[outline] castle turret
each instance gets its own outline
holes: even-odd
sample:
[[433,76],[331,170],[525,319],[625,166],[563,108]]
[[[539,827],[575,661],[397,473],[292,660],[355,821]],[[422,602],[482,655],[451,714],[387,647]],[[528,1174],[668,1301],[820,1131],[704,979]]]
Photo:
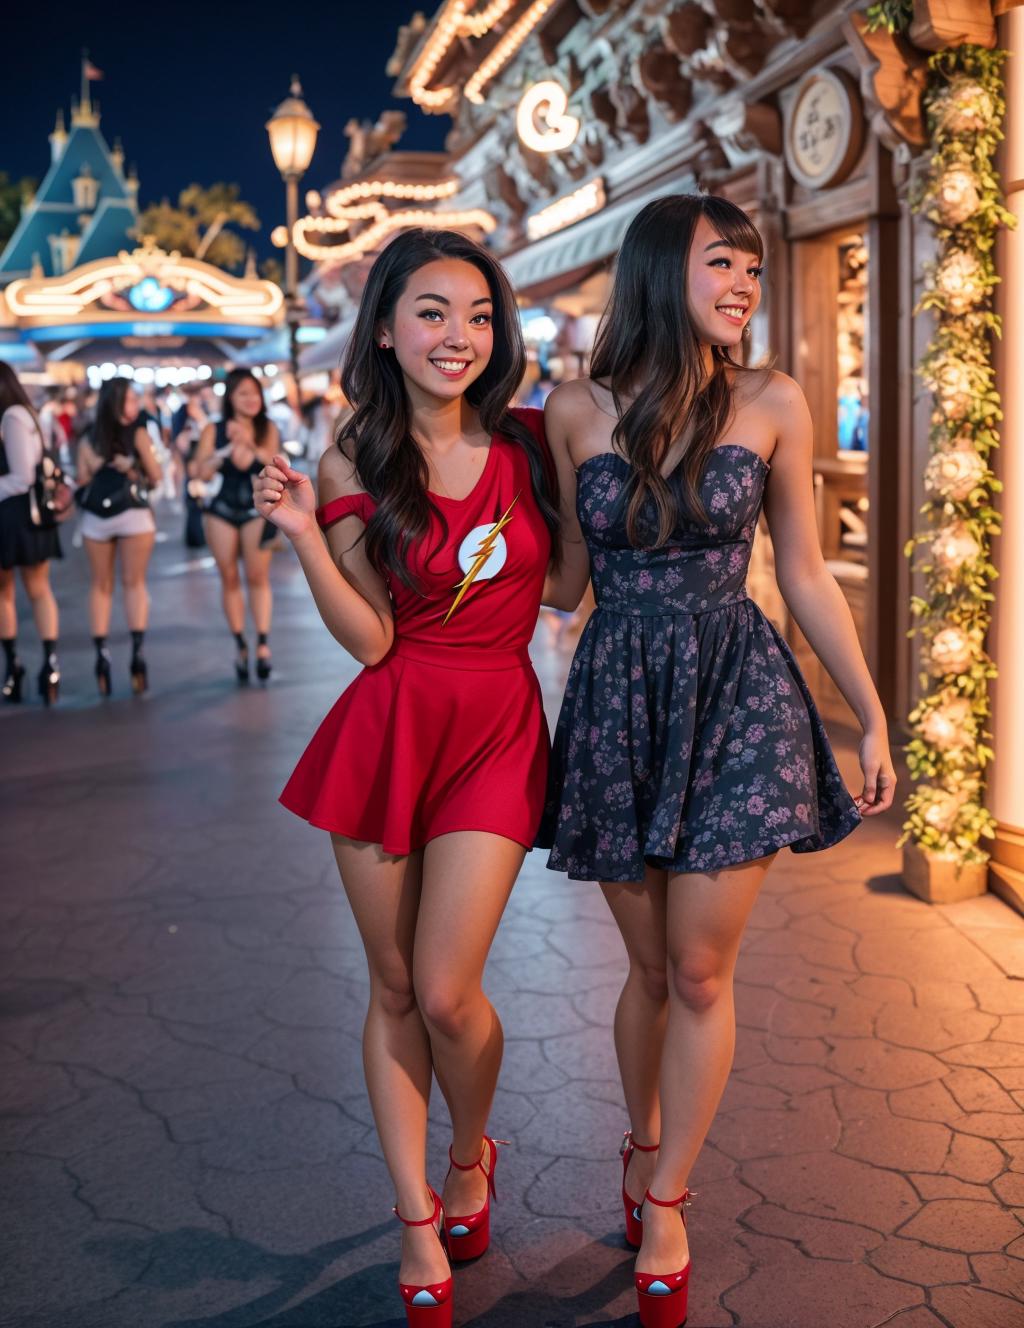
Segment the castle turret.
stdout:
[[69,138],[65,128],[62,108],[57,110],[54,129],[49,136],[49,140],[51,148],[51,160],[54,164],[59,161]]
[[114,146],[110,154],[111,159],[118,172],[123,176],[125,156],[122,144],[119,137],[115,139]]

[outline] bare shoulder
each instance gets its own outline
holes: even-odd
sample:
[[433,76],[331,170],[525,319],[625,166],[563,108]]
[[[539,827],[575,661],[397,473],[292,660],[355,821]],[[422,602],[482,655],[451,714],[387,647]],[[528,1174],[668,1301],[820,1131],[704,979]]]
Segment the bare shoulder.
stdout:
[[581,411],[594,408],[588,379],[574,379],[558,384],[549,394],[545,402],[545,418],[560,423],[568,422]]
[[765,374],[765,382],[763,390],[763,399],[767,408],[780,415],[785,415],[796,409],[806,410],[806,398],[800,385],[789,375],[779,370],[767,370]]
[[365,491],[359,480],[351,451],[351,442],[345,442],[345,451],[338,443],[332,443],[321,456],[318,466],[318,491],[321,503],[339,497],[364,493]]

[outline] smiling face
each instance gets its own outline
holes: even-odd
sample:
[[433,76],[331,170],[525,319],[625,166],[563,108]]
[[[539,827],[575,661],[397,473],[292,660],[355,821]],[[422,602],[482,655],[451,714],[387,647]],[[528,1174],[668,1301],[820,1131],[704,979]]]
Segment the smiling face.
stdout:
[[698,338],[703,343],[714,346],[735,346],[741,341],[743,330],[758,306],[761,296],[760,278],[762,270],[758,254],[733,248],[702,215],[696,222],[687,262],[687,308]]
[[232,392],[230,399],[232,408],[236,416],[253,420],[260,412],[263,404],[260,390],[256,383],[250,378],[246,377],[240,380]]
[[398,300],[393,313],[378,329],[378,342],[386,342],[389,349],[381,353],[395,355],[413,401],[418,397],[448,400],[458,398],[481,376],[490,361],[493,345],[493,304],[488,282],[477,266],[461,259],[439,259],[426,264],[413,273]]

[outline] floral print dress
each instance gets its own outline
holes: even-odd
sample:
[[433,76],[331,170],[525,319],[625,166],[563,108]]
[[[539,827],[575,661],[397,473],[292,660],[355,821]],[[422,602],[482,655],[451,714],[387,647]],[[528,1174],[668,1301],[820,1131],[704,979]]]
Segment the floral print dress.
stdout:
[[785,845],[802,853],[830,847],[859,825],[860,815],[843,783],[812,697],[786,642],[746,593],[745,578],[770,466],[749,448],[723,443],[710,453],[701,488],[709,525],[682,518],[667,543],[656,549],[633,548],[626,535],[624,491],[629,475],[629,462],[614,452],[588,458],[578,470],[577,512],[590,553],[596,608],[582,635],[571,668],[554,740],[547,801],[537,845],[551,849],[548,866],[579,880],[640,881],[646,864],[673,872],[705,873],[762,857]]

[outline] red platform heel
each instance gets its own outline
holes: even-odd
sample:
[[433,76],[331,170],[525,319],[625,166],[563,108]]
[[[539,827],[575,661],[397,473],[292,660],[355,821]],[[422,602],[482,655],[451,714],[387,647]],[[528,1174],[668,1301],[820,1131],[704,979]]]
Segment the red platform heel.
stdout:
[[[638,1301],[639,1317],[642,1328],[681,1328],[686,1323],[688,1300],[688,1287],[691,1265],[689,1260],[684,1268],[670,1274],[634,1273]],[[680,1198],[670,1201],[657,1200],[648,1189],[644,1200],[662,1207],[686,1209],[691,1193],[687,1188]],[[681,1214],[685,1226],[685,1210]]]
[[[452,1328],[452,1301],[453,1279],[449,1276],[445,1281],[427,1286],[399,1283],[399,1289],[405,1308],[408,1328]],[[416,1221],[404,1218],[396,1207],[392,1210],[403,1224],[410,1227],[419,1227],[438,1224],[438,1240],[442,1241],[440,1227],[444,1219],[443,1207],[439,1196],[431,1189],[434,1207],[431,1217]]]
[[623,1164],[622,1198],[625,1222],[625,1240],[633,1248],[638,1250],[642,1242],[643,1232],[641,1206],[626,1191],[626,1177],[630,1161],[634,1151],[647,1152],[656,1152],[661,1144],[649,1145],[642,1145],[636,1142],[631,1131],[627,1130],[624,1134],[620,1152]]
[[[450,1170],[472,1171],[478,1168],[486,1175],[489,1192],[483,1208],[468,1216],[447,1216],[445,1227],[449,1254],[453,1262],[473,1259],[485,1253],[489,1246],[490,1238],[490,1205],[492,1197],[496,1200],[494,1176],[497,1159],[497,1145],[506,1145],[509,1141],[492,1139],[485,1135],[483,1150],[479,1161],[468,1165],[457,1163],[449,1147]],[[489,1165],[486,1169],[483,1164],[485,1155],[489,1157]]]

